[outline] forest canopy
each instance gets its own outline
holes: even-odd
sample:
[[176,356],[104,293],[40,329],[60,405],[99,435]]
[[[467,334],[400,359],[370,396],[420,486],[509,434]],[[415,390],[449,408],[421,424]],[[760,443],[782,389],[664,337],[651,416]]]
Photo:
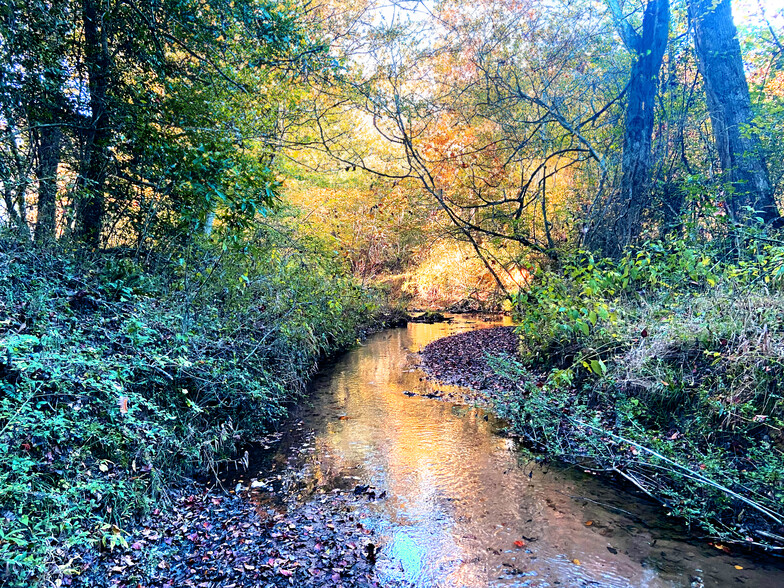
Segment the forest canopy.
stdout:
[[[504,272],[533,260],[557,260],[561,251],[583,246],[614,258],[640,240],[697,231],[716,239],[738,230],[774,228],[779,224],[781,60],[778,15],[760,12],[737,33],[729,2],[593,2],[573,0],[543,4],[527,0],[456,2],[121,2],[7,2],[2,11],[2,219],[18,233],[36,241],[70,238],[97,247],[124,245],[144,248],[183,243],[218,226],[236,232],[282,203],[281,195],[350,188],[382,215],[397,215],[395,241],[407,244],[390,259],[361,260],[374,273],[394,273],[423,259],[434,238],[464,244],[501,286]],[[339,211],[338,245],[352,264],[350,225],[358,210]]]

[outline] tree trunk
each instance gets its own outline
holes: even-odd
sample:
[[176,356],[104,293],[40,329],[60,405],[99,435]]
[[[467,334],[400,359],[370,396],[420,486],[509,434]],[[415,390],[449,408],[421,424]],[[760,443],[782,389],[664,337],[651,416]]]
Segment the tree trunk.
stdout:
[[104,8],[102,0],[83,0],[82,12],[85,40],[85,59],[89,76],[90,108],[89,125],[85,132],[84,151],[81,162],[80,199],[77,215],[77,235],[85,243],[94,247],[99,247],[104,214],[104,193],[109,157],[110,132],[108,116],[108,86],[110,65],[106,27],[102,12]]
[[9,227],[16,230],[20,235],[24,235],[27,228],[27,226],[23,218],[21,218],[17,210],[17,203],[12,189],[6,183],[3,190],[4,203],[9,219]]
[[36,175],[38,180],[38,194],[37,217],[35,229],[35,242],[43,242],[55,240],[57,180],[57,172],[60,160],[61,132],[60,127],[54,124],[48,124],[40,127],[38,134]]
[[658,75],[668,41],[670,13],[669,0],[649,0],[644,11],[641,33],[634,30],[622,14],[617,3],[611,0],[609,4],[624,43],[634,56],[627,92],[627,101],[624,132],[622,163],[622,174],[619,192],[613,195],[601,213],[601,218],[594,222],[588,240],[589,246],[615,258],[640,234],[643,213],[650,204],[650,178],[652,137],[654,125],[654,110],[658,87]]
[[753,126],[753,115],[740,47],[732,17],[730,0],[689,0],[689,15],[695,30],[695,45],[700,72],[703,77],[714,137],[724,178],[729,188],[725,201],[734,221],[745,224],[758,215],[767,224],[780,224],[780,219],[760,142]]

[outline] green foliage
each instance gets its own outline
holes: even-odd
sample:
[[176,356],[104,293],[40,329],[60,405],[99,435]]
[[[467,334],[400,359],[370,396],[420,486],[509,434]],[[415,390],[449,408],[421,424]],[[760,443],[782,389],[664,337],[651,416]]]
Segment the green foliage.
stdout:
[[50,251],[44,257],[38,251],[3,240],[0,264],[0,556],[7,565],[5,585],[26,586],[63,573],[64,554],[87,548],[111,549],[124,541],[123,529],[133,515],[152,507],[170,485],[194,475],[207,475],[237,457],[236,449],[285,413],[285,405],[302,392],[319,359],[355,344],[358,329],[373,312],[374,299],[314,242],[299,242],[279,223],[255,231],[249,238],[191,248],[178,263],[146,267],[119,252],[78,259],[64,252]]
[[685,296],[708,292],[721,284],[737,294],[757,286],[778,289],[784,276],[784,244],[769,244],[765,238],[761,244],[750,230],[745,236],[749,245],[741,251],[725,248],[722,243],[713,242],[698,246],[683,240],[647,243],[637,250],[629,250],[620,260],[596,259],[590,252],[578,252],[564,261],[560,273],[539,269],[530,288],[521,290],[512,296],[524,346],[534,353],[561,350],[581,345],[587,341],[609,346],[618,335],[615,328],[624,318],[621,314],[628,306],[654,297],[664,305],[676,303]]
[[497,371],[520,382],[519,389],[507,391],[496,406],[515,428],[538,446],[585,467],[613,471],[666,504],[671,513],[721,539],[768,544],[783,520],[784,488],[780,473],[784,467],[784,410],[783,299],[780,288],[784,248],[765,239],[748,238],[744,249],[727,251],[713,244],[694,245],[681,241],[649,244],[613,263],[580,253],[564,264],[562,273],[541,273],[528,292],[521,292],[516,299],[524,352],[522,365],[497,361]]
[[[3,131],[0,140],[0,178],[8,217],[29,234],[26,199],[50,184],[59,195],[57,204],[64,214],[59,229],[73,220],[86,222],[102,243],[144,242],[146,246],[184,240],[196,229],[204,229],[214,216],[233,227],[248,227],[256,214],[274,206],[281,185],[273,164],[284,113],[294,109],[306,91],[300,75],[309,71],[328,70],[334,64],[324,59],[326,46],[315,27],[304,25],[302,6],[287,1],[251,0],[200,2],[189,0],[113,4],[98,0],[56,0],[51,3],[11,1],[0,9],[0,113]],[[86,219],[86,207],[77,205],[90,194],[97,203],[95,218]],[[53,216],[43,231],[50,240],[59,235]],[[100,14],[99,22],[86,16],[91,13]],[[91,29],[102,43],[91,41]]]

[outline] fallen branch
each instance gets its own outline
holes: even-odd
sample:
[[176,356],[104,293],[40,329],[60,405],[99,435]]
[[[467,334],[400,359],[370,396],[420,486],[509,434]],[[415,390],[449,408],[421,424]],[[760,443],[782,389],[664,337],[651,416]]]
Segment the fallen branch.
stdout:
[[[784,524],[783,520],[784,516],[737,493],[723,485],[708,478],[673,460],[651,449],[631,440],[598,427],[571,417],[566,417],[571,421],[579,426],[586,427],[593,430],[622,442],[627,443],[681,470],[682,474],[691,479],[713,487],[721,491],[746,504],[764,515],[779,524]],[[623,473],[616,469],[616,471],[628,479]]]

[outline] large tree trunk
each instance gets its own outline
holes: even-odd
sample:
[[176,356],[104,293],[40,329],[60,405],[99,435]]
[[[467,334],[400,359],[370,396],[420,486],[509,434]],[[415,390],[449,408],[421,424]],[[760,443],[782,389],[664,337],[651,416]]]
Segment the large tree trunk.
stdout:
[[77,236],[86,243],[94,247],[99,247],[104,214],[104,194],[109,158],[110,131],[108,116],[108,87],[110,63],[106,27],[103,16],[104,7],[102,0],[83,0],[82,12],[85,40],[85,59],[89,76],[90,110],[89,125],[85,132],[84,149],[81,163],[79,204],[77,214]]
[[654,112],[658,86],[658,74],[662,63],[668,40],[670,14],[669,0],[649,0],[644,11],[642,29],[639,33],[631,27],[614,0],[608,1],[623,41],[634,57],[628,86],[622,161],[622,176],[618,193],[614,194],[601,212],[601,218],[594,221],[592,229],[588,236],[588,244],[606,255],[616,257],[640,234],[643,213],[650,204],[650,178],[652,137],[654,125]]
[[727,193],[726,202],[734,220],[744,224],[757,215],[769,224],[780,224],[780,217],[759,139],[753,128],[753,115],[740,47],[732,17],[730,0],[689,0],[689,14],[695,30],[695,45],[699,66],[704,82],[714,137],[724,178],[731,188]]

